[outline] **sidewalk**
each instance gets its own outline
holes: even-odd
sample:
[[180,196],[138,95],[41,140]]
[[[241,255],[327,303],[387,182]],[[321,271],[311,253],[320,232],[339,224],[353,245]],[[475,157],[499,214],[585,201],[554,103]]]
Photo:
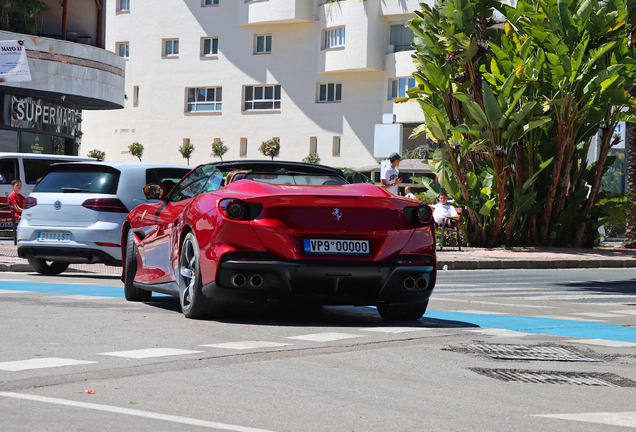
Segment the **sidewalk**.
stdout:
[[[437,253],[438,263],[438,269],[457,270],[486,269],[545,269],[568,268],[636,268],[636,250],[628,250],[615,247],[604,247],[593,249],[560,249],[544,248],[540,249],[528,248],[498,249],[466,248],[460,252],[453,248],[448,248]],[[0,271],[29,272],[33,271],[27,260],[17,257],[17,248],[11,240],[0,239]],[[121,267],[107,266],[103,264],[72,264],[67,271],[109,274],[121,274]]]

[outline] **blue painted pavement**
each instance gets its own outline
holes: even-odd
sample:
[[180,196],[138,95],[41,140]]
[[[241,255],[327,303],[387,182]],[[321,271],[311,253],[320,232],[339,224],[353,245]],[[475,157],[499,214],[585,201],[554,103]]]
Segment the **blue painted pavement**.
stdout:
[[[440,327],[451,327],[458,328],[473,327],[505,329],[520,332],[536,334],[546,334],[580,338],[600,339],[636,343],[636,328],[613,324],[531,317],[466,313],[435,310],[428,310],[421,321],[430,323]],[[101,297],[124,298],[123,286],[117,287],[71,284],[0,281],[0,290],[11,290],[54,294],[96,296]],[[152,294],[157,297],[166,295],[156,293]]]

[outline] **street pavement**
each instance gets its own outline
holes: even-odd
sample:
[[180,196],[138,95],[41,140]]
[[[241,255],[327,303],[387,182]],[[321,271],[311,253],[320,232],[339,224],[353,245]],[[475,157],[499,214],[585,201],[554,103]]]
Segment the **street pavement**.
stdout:
[[178,299],[154,294],[152,301],[140,303],[125,302],[118,275],[66,273],[51,278],[27,272],[4,272],[0,277],[0,430],[85,431],[89,430],[234,431],[537,431],[616,431],[636,428],[636,269],[631,268],[492,270],[441,270],[426,316],[414,323],[386,323],[372,307],[326,307],[321,315],[309,315],[279,307],[244,307],[231,309],[223,320],[187,320],[180,314]]

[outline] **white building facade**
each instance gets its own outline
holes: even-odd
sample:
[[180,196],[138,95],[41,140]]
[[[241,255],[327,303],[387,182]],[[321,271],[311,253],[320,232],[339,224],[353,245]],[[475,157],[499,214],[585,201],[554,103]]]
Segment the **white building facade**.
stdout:
[[187,141],[196,146],[190,162],[194,165],[219,159],[210,156],[212,142],[222,141],[230,148],[223,160],[266,158],[257,151],[262,142],[275,137],[281,140],[280,160],[300,160],[311,153],[318,153],[323,164],[342,167],[356,167],[373,164],[374,125],[381,122],[384,113],[395,113],[396,122],[404,124],[405,148],[423,144],[423,139],[414,142],[406,140],[412,128],[423,122],[422,110],[414,103],[395,105],[393,100],[414,84],[410,45],[411,32],[403,25],[420,6],[416,0],[346,0],[327,2],[323,0],[164,0],[160,2],[145,0],[105,0],[103,4],[105,19],[105,47],[125,58],[125,86],[127,99],[122,110],[84,112],[82,154],[96,148],[105,151],[107,160],[135,160],[128,152],[128,146],[135,141],[145,146],[143,161],[178,162],[181,158],[178,148]]

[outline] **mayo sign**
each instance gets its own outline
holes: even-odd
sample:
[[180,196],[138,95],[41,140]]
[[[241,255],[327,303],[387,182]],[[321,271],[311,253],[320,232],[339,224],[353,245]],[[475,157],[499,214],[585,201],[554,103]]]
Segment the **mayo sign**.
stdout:
[[12,95],[11,104],[11,126],[21,128],[44,131],[67,135],[74,137],[76,126],[77,128],[77,114],[75,109],[70,107],[60,105],[54,102],[31,97],[20,98]]
[[24,45],[22,40],[15,40],[11,41],[0,41],[0,82],[8,82],[31,81],[31,77]]

